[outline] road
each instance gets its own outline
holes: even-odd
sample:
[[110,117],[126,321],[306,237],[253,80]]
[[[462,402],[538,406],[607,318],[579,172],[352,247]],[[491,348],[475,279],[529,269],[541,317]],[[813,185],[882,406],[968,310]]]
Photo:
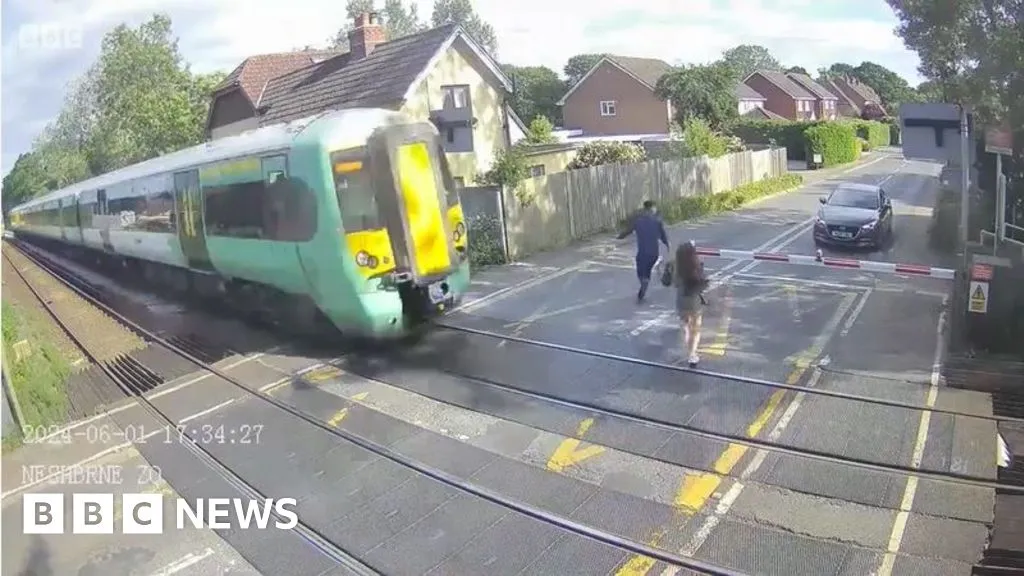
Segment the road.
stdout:
[[[679,333],[670,291],[657,286],[645,304],[637,305],[630,242],[600,240],[477,274],[472,295],[448,323],[515,339],[440,329],[417,346],[391,355],[314,356],[305,350],[247,348],[217,364],[232,376],[337,428],[387,447],[406,458],[544,512],[672,553],[754,575],[967,574],[985,546],[994,498],[991,490],[892,471],[894,465],[994,479],[995,428],[989,421],[756,385],[677,369]],[[263,426],[262,440],[244,445],[213,442],[206,447],[256,488],[274,497],[298,497],[300,518],[349,552],[385,574],[688,574],[684,570],[567,532],[428,478],[297,420],[215,377],[173,377],[147,396],[174,421],[194,428]],[[706,259],[707,269],[716,275],[704,326],[701,369],[976,414],[992,414],[988,396],[943,388],[936,377],[947,281],[778,264]],[[154,574],[185,550],[205,555],[206,573],[347,574],[291,534],[234,530],[205,531],[166,546],[140,535],[135,548],[151,551],[139,564]],[[721,216],[673,227],[669,237],[718,248],[813,253],[809,226],[827,181]],[[935,193],[935,168],[887,154],[840,176],[843,180],[883,183],[895,203],[897,239],[889,251],[864,258],[943,265],[926,247],[927,213]],[[161,467],[170,490],[187,498],[226,494],[230,489],[174,448],[151,442],[130,449],[129,456]],[[17,494],[47,489],[45,484],[21,486],[6,470],[31,461],[4,457],[4,538],[22,512]],[[739,437],[854,458],[877,466],[856,466],[744,444]],[[66,465],[117,445],[53,447],[35,458]],[[84,569],[95,555],[112,549],[109,543],[59,548],[69,572]],[[123,427],[146,418],[127,405],[95,421]],[[202,320],[205,332],[242,333],[234,322]]]

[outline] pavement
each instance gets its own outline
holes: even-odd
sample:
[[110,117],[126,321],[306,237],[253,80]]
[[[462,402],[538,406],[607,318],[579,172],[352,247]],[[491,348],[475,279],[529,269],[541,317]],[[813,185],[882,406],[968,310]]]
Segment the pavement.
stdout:
[[[705,318],[701,369],[793,384],[802,390],[782,390],[679,369],[679,333],[670,290],[656,286],[645,304],[636,304],[631,243],[601,239],[477,274],[465,306],[444,320],[479,333],[438,330],[415,346],[388,354],[318,355],[293,349],[246,350],[217,364],[237,379],[339,430],[370,440],[415,463],[518,503],[605,533],[746,573],[771,575],[968,574],[985,547],[995,496],[990,488],[905,474],[899,466],[995,479],[995,423],[966,415],[991,415],[989,395],[946,388],[938,380],[947,281],[780,264],[706,259],[707,270],[716,274]],[[147,394],[155,406],[253,487],[269,497],[296,497],[301,521],[363,562],[388,575],[527,574],[688,574],[692,573],[567,531],[411,470],[290,415],[217,377],[192,374],[174,378]],[[56,437],[75,441],[47,443],[4,457],[4,538],[28,540],[16,557],[6,541],[3,574],[19,574],[33,542],[42,542],[63,568],[51,573],[87,573],[95,557],[110,558],[128,536],[25,536],[9,526],[21,520],[21,494],[57,489],[46,481],[34,484],[24,471],[39,461],[61,469],[81,461],[161,468],[163,483],[154,488],[189,499],[238,493],[174,442],[128,442],[127,429],[169,436],[136,406],[126,404]],[[830,178],[883,184],[894,199],[897,239],[888,250],[861,258],[945,265],[928,250],[926,231],[938,167],[906,161],[890,150],[852,169],[742,210],[670,228],[669,237],[721,248],[813,254],[809,225]],[[313,575],[350,573],[291,532],[233,528],[137,537],[135,573],[104,566],[103,574],[248,573]],[[813,394],[813,387],[957,411],[957,416]],[[810,457],[800,449],[859,459],[861,466]],[[742,443],[744,437],[798,449],[791,453]],[[103,423],[120,432],[107,438],[90,430]],[[186,571],[185,553],[209,564]],[[230,320],[209,331],[241,332]],[[489,337],[478,332],[510,335],[517,340]]]

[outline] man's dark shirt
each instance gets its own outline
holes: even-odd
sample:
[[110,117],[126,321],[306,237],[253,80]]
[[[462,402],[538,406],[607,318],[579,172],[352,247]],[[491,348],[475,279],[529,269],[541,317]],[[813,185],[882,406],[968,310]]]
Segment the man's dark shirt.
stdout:
[[633,220],[632,226],[619,235],[620,240],[635,232],[637,238],[637,255],[658,257],[659,253],[658,241],[668,246],[668,238],[661,219],[653,212],[643,211]]

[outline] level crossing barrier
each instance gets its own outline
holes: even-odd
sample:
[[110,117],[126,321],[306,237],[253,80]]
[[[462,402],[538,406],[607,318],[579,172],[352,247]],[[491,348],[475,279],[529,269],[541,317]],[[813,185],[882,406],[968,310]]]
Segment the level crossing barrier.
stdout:
[[916,264],[871,261],[847,258],[837,258],[824,256],[820,249],[815,255],[805,255],[709,248],[705,247],[696,247],[698,255],[738,260],[751,260],[788,263],[800,265],[845,269],[857,269],[871,272],[875,272],[926,277],[951,280],[955,278],[955,270]]

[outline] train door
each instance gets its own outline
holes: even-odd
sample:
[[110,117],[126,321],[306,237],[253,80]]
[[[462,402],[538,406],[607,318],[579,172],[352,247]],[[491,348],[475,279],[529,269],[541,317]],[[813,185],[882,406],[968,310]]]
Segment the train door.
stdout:
[[174,173],[175,205],[178,237],[183,254],[189,267],[194,270],[213,271],[205,236],[204,217],[204,205],[198,170]]
[[67,241],[67,228],[70,224],[70,222],[66,222],[64,199],[57,199],[57,224],[60,229],[60,236],[62,241]]
[[273,185],[278,179],[287,177],[287,162],[284,154],[261,158],[261,168],[264,187],[263,207],[264,213],[264,229],[270,239],[275,241],[268,244],[268,250],[272,251],[275,258],[284,258],[297,257],[294,245],[280,241],[283,236],[280,232],[283,226],[288,226],[286,210],[283,202],[284,198],[275,198]]
[[97,195],[96,214],[99,215],[99,229],[102,243],[105,250],[109,252],[115,252],[110,237],[110,229],[113,223],[109,213],[107,195],[106,189],[104,189],[97,191]]
[[441,163],[445,160],[437,155],[441,149],[436,131],[426,123],[383,128],[374,133],[369,142],[372,169],[378,205],[390,237],[393,253],[399,269],[408,271],[417,285],[425,286],[453,272],[459,262],[448,221],[447,193],[443,181]]

